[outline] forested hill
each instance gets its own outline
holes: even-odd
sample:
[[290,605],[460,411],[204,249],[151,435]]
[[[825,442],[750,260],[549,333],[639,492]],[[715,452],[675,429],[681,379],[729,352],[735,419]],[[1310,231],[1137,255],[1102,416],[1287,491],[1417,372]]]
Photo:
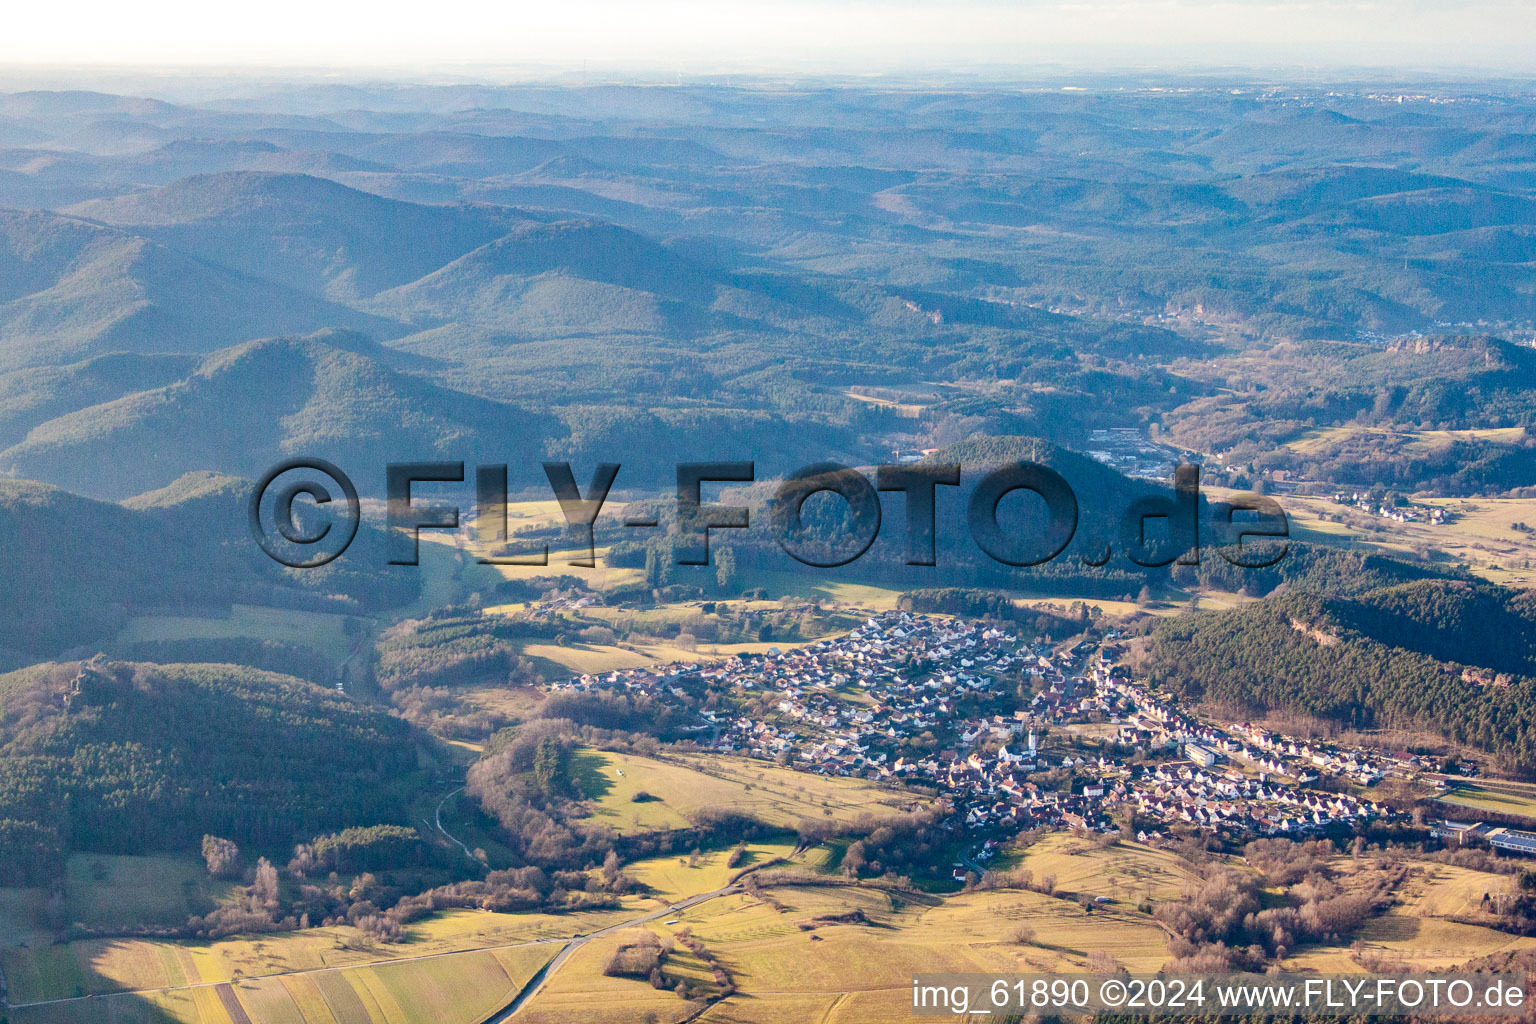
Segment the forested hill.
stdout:
[[196,608],[205,613],[239,601],[307,605],[335,611],[367,610],[411,601],[419,591],[419,578],[406,574],[384,577],[355,566],[378,565],[361,560],[382,550],[382,532],[365,526],[358,537],[360,559],[307,573],[286,573],[258,550],[250,538],[244,512],[250,484],[232,477],[189,476],[129,507],[89,499],[44,484],[19,480],[0,480],[0,576],[11,590],[4,615],[0,615],[0,659],[15,665],[57,656],[80,645],[101,645],[130,617],[158,610]]
[[131,854],[170,850],[193,852],[205,833],[281,853],[312,836],[350,826],[405,821],[403,794],[418,764],[411,728],[402,720],[298,679],[231,665],[158,665],[139,663],[46,663],[0,677],[0,874],[40,879],[62,869],[63,855],[71,850]]
[[1349,726],[1419,729],[1486,750],[1515,770],[1536,770],[1536,602],[1526,593],[1461,581],[1421,581],[1379,589],[1349,598],[1308,591],[1283,592],[1233,610],[1184,616],[1161,624],[1151,637],[1149,679],[1169,691],[1259,711],[1281,709],[1327,718]]
[[0,481],[0,535],[6,539],[0,550],[0,570],[11,592],[5,616],[0,616],[0,646],[40,656],[103,636],[119,627],[131,610],[179,600],[194,602],[214,597],[206,572],[219,567],[218,561],[199,570],[197,544],[178,537],[151,517],[44,485],[25,481]]
[[266,338],[210,354],[182,379],[75,409],[32,427],[24,440],[0,452],[0,469],[25,478],[44,480],[90,496],[119,499],[167,485],[189,471],[209,470],[255,477],[286,454],[326,457],[345,467],[377,466],[381,460],[503,458],[512,438],[531,445],[563,431],[553,416],[442,387],[391,368],[404,358],[350,332],[323,332],[309,337]]

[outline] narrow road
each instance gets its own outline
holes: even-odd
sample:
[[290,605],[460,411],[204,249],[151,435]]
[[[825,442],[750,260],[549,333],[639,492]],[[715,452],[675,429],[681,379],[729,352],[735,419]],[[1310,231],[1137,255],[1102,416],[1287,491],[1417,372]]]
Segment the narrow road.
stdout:
[[470,860],[476,860],[473,854],[465,844],[451,834],[446,831],[441,822],[441,810],[446,801],[464,790],[466,787],[461,786],[447,794],[437,804],[434,817],[437,830],[443,835],[461,848]]
[[367,620],[369,625],[352,638],[347,656],[337,667],[336,691],[347,694],[347,684],[352,673],[352,666],[373,642],[375,630],[374,620]]
[[583,936],[574,937],[549,963],[534,975],[509,1005],[487,1018],[480,1024],[504,1024],[540,991],[548,977],[564,964],[577,949],[594,939],[650,922],[684,911],[716,898],[741,892],[742,886],[733,884],[707,893],[697,895],[637,918],[609,926]]

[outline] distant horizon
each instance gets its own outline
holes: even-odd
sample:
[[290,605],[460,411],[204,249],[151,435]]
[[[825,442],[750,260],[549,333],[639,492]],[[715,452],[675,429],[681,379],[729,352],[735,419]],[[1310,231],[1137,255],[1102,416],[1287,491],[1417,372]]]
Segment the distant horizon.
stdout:
[[686,0],[638,5],[605,0],[577,0],[558,9],[494,6],[471,0],[446,0],[428,19],[405,5],[302,4],[281,0],[256,16],[244,11],[216,14],[182,0],[161,0],[129,8],[95,2],[69,9],[37,6],[14,13],[0,42],[0,77],[130,73],[369,77],[435,77],[524,81],[578,74],[650,76],[733,75],[795,77],[891,75],[1002,78],[1017,74],[1086,73],[1328,72],[1524,76],[1536,74],[1536,6],[1503,0],[1411,0],[1389,4],[1335,0],[1189,0],[1002,3],[998,0],[901,0],[880,4],[859,0],[730,0],[709,4]]
[[309,97],[300,105],[316,110],[329,108],[323,90],[394,90],[401,109],[412,109],[411,95],[477,91],[643,89],[649,88],[770,90],[779,88],[965,92],[994,90],[1096,93],[1234,88],[1247,92],[1357,87],[1410,93],[1523,94],[1536,87],[1536,71],[1314,65],[1138,66],[1048,64],[938,69],[894,69],[857,75],[810,71],[745,69],[664,72],[642,67],[585,68],[464,66],[422,69],[380,67],[337,70],[314,67],[257,65],[144,67],[81,65],[19,67],[0,64],[0,96],[32,92],[95,93],[195,105],[246,104],[280,96]]

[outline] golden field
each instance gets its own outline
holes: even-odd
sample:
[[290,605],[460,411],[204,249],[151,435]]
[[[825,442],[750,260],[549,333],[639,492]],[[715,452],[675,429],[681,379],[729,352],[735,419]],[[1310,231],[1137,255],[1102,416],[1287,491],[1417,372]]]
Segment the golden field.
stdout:
[[[1172,853],[1132,843],[1107,847],[1059,832],[1025,849],[1009,866],[1056,878],[1056,896],[1015,889],[979,889],[943,896],[815,875],[828,860],[826,847],[797,852],[790,841],[751,843],[740,866],[726,867],[727,849],[656,856],[624,869],[649,889],[618,910],[572,915],[447,912],[409,926],[405,942],[375,946],[349,927],[194,943],[111,940],[5,951],[13,1000],[62,999],[11,1009],[13,1024],[94,1024],[103,1020],[172,1024],[472,1024],[506,1002],[575,935],[604,933],[578,946],[519,1012],[517,1021],[675,1024],[689,1018],[720,1024],[881,1024],[906,1017],[912,975],[920,971],[1041,972],[1084,970],[1091,954],[1106,953],[1134,972],[1155,972],[1169,959],[1165,931],[1138,905],[1178,899],[1192,871]],[[1484,893],[1510,888],[1513,878],[1422,861],[1413,864],[1395,904],[1373,918],[1346,944],[1304,947],[1284,960],[1288,970],[1362,971],[1386,965],[1444,969],[1487,954],[1536,947],[1536,940],[1512,936],[1478,923]],[[660,937],[690,933],[725,968],[736,991],[713,1006],[684,1000],[673,990],[681,980],[707,996],[719,991],[703,960],[679,948],[662,959],[664,989],[639,978],[603,976],[609,957],[639,923]],[[745,868],[760,867],[791,858],[799,880],[767,873],[761,890],[729,893],[683,910],[668,909],[682,898],[723,888]],[[96,998],[75,998],[70,979],[85,979]],[[1105,895],[1111,901],[1086,909],[1074,897],[1078,894]],[[1343,878],[1356,868],[1346,856],[1333,864]],[[12,890],[0,907],[26,905]]]

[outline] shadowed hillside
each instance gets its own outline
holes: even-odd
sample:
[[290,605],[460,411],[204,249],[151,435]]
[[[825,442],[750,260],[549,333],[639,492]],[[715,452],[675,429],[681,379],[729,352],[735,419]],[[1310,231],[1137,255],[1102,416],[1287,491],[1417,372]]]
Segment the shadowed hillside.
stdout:
[[272,339],[244,344],[207,357],[192,374],[171,384],[75,411],[35,427],[22,441],[0,454],[0,464],[15,475],[46,480],[85,494],[121,498],[165,485],[187,472],[203,468],[255,478],[282,458],[301,454],[328,458],[356,472],[367,487],[379,487],[384,462],[431,458],[462,460],[536,446],[558,428],[553,418],[456,392],[393,371],[367,353],[373,346],[351,335],[323,335],[307,339]]
[[503,234],[523,218],[514,210],[483,205],[430,206],[387,199],[309,175],[242,172],[194,176],[149,192],[81,204],[69,212],[131,230],[225,267],[338,301],[352,301],[416,280]]
[[382,321],[278,285],[218,267],[145,238],[71,218],[48,214],[0,210],[0,370],[30,366],[65,364],[112,351],[205,353],[251,337],[336,326],[384,329],[385,334],[395,333]]

